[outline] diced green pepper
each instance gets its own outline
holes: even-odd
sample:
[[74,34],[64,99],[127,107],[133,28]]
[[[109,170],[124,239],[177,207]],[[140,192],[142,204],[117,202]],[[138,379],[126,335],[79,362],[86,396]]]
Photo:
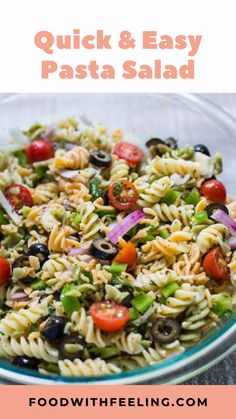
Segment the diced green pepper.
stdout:
[[160,234],[158,235],[164,239],[168,239],[168,238],[170,235],[168,231],[164,229],[160,230],[158,234]]
[[137,319],[139,317],[139,313],[137,309],[134,307],[130,307],[132,308],[129,308],[130,313],[130,317],[129,321],[133,321]]
[[16,233],[9,234],[7,237],[6,236],[2,242],[3,246],[7,248],[11,248],[15,246],[22,240],[23,236],[16,232]]
[[206,211],[200,211],[202,212],[195,213],[194,217],[197,223],[200,224],[204,224],[208,222],[209,221],[208,216]]
[[31,208],[29,207],[25,207],[27,206],[23,207],[22,212],[24,218],[28,218],[27,217],[29,214],[31,210]]
[[46,289],[47,285],[45,281],[39,280],[37,280],[32,283],[31,284],[31,288],[34,290],[42,290]]
[[73,221],[76,226],[80,226],[79,225],[81,221],[81,216],[80,212],[76,212],[74,216],[73,217]]
[[35,169],[35,173],[37,180],[38,180],[42,179],[45,175],[48,169],[46,166],[37,166]]
[[143,313],[145,312],[153,305],[154,301],[153,299],[143,292],[139,292],[131,301],[133,307],[134,307],[139,311],[137,312]]
[[225,294],[218,294],[213,300],[212,308],[213,312],[219,316],[222,316],[227,313],[231,311],[232,311],[233,306],[232,299],[229,295]]
[[132,288],[132,286],[128,281],[124,280],[117,274],[113,274],[112,276],[112,280],[111,281],[112,285],[122,285],[127,287]]
[[200,199],[201,199],[199,193],[195,191],[191,191],[185,198],[185,203],[189,205],[193,205],[195,206],[199,203]]
[[115,347],[110,347],[102,348],[94,347],[90,349],[89,348],[89,353],[97,357],[102,357],[100,358],[104,359],[110,358],[114,356],[120,355],[121,352],[119,348]]
[[94,177],[90,183],[90,191],[92,198],[93,201],[102,196],[102,191],[99,187],[101,183],[101,181],[100,179],[95,177],[95,179]]
[[139,239],[139,243],[146,243],[146,242],[154,240],[155,238],[153,235],[149,234],[146,235],[146,236]]
[[58,364],[50,363],[45,363],[43,366],[45,370],[51,373],[59,375],[57,374],[60,374],[60,372]]
[[98,209],[97,208],[96,213],[99,217],[109,216],[108,217],[112,218],[116,218],[117,214],[117,211],[116,210],[102,209]]
[[162,304],[166,304],[166,298],[162,295],[158,300],[159,303]]
[[178,284],[176,282],[172,282],[161,288],[160,289],[160,293],[166,298],[167,298],[175,293],[176,290],[180,288]]
[[128,264],[124,264],[113,262],[112,265],[106,268],[107,270],[108,271],[113,274],[119,274],[126,271],[127,265]]
[[4,212],[5,211],[0,210],[0,225],[7,224],[9,223],[9,221],[7,217]]
[[71,283],[64,285],[60,297],[60,301],[62,302],[65,313],[70,315],[74,311],[78,311],[80,308],[80,303],[78,297],[77,297],[73,295],[73,291],[75,290],[75,285]]
[[15,151],[13,154],[18,160],[19,165],[22,167],[26,167],[28,166],[28,162],[27,157],[25,152],[21,150],[17,150],[19,151]]
[[165,204],[170,205],[175,204],[180,195],[180,192],[176,191],[171,189],[171,190],[168,191],[161,200],[162,203],[167,203]]

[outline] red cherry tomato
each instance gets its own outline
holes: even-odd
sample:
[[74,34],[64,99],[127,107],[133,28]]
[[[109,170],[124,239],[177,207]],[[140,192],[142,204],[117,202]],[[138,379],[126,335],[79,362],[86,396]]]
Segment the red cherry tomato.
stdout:
[[25,206],[31,207],[33,204],[33,199],[30,192],[27,187],[17,184],[13,184],[11,185],[5,189],[4,194],[11,206],[16,210],[18,210]]
[[206,197],[209,200],[214,203],[216,203],[225,204],[226,200],[226,190],[223,184],[219,181],[215,179],[209,179],[203,183],[200,189],[200,193]]
[[218,247],[217,247],[210,250],[205,257],[203,261],[203,266],[206,273],[209,276],[217,281],[226,281],[229,279],[229,275],[226,262],[223,254],[220,248]]
[[136,189],[134,185],[129,181],[125,180],[120,180],[116,182],[115,182],[109,186],[108,193],[108,197],[111,203],[116,209],[121,210],[128,210],[132,208],[135,204],[136,203],[138,198],[138,194]]
[[100,329],[106,332],[114,332],[122,328],[128,321],[130,317],[130,313],[128,309],[124,306],[115,303],[110,301],[102,301],[104,302],[99,302],[91,305],[89,310],[93,320],[96,326]]
[[28,147],[26,151],[28,160],[30,164],[31,163],[38,162],[47,160],[53,157],[54,157],[54,150],[52,146],[47,140],[41,139],[40,140],[36,140],[31,143]]
[[8,260],[1,256],[0,257],[0,285],[4,285],[4,284],[8,283],[9,279],[10,279],[11,271],[10,262],[9,264]]
[[137,253],[135,247],[132,242],[127,242],[118,253],[115,258],[115,262],[119,263],[123,264],[121,263],[127,264],[129,268],[133,267],[133,266],[136,262],[137,257]]
[[125,160],[129,163],[132,164],[136,164],[140,163],[143,157],[143,152],[136,146],[132,144],[124,142],[120,142],[115,145],[114,152],[118,157]]

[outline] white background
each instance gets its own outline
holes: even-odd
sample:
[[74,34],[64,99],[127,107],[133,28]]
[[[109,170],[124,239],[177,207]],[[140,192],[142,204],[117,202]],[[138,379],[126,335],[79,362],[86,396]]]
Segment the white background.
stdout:
[[[231,0],[218,1],[214,0],[146,0],[142,1],[136,0],[117,1],[105,0],[92,0],[88,1],[72,0],[61,1],[51,0],[8,0],[2,3],[0,14],[0,51],[1,55],[0,74],[0,92],[20,91],[25,92],[47,91],[52,92],[106,92],[184,91],[201,92],[236,92],[236,72],[235,45],[236,39],[235,8],[235,2]],[[137,78],[132,80],[125,80],[120,77],[122,61],[133,59],[141,64],[151,63],[156,59],[162,59],[165,64],[174,64],[179,65],[186,62],[188,58],[186,51],[182,50],[165,51],[149,50],[143,51],[139,48],[132,50],[122,50],[118,48],[111,50],[96,50],[58,51],[53,55],[48,55],[38,49],[34,44],[34,36],[38,31],[47,30],[57,34],[71,34],[74,28],[80,28],[81,32],[85,34],[93,33],[97,29],[104,29],[105,32],[113,34],[113,46],[117,41],[119,32],[123,30],[130,30],[135,38],[141,41],[141,34],[143,30],[156,30],[160,35],[167,34],[175,36],[179,34],[203,34],[203,39],[198,53],[195,57],[196,73],[195,80],[141,80]],[[41,80],[41,60],[52,59],[60,64],[70,64],[74,66],[80,64],[87,64],[91,59],[95,59],[101,64],[110,63],[117,68],[117,78],[113,80],[94,80],[89,77],[83,80],[60,80],[57,74],[52,76],[49,80]]]

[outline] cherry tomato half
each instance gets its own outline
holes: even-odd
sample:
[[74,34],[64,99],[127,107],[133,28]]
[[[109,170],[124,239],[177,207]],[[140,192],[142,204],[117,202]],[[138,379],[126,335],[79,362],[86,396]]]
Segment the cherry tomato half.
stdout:
[[135,247],[132,242],[127,242],[118,253],[115,258],[115,262],[127,264],[130,269],[136,262],[137,257],[137,253]]
[[44,139],[39,139],[41,140],[36,140],[31,143],[28,147],[26,151],[28,160],[30,164],[31,163],[38,162],[47,160],[53,157],[54,157],[54,150],[52,146],[48,141]]
[[99,302],[91,305],[89,310],[93,320],[96,326],[100,329],[106,332],[114,332],[122,328],[128,321],[130,317],[130,313],[128,309],[124,306],[117,304],[112,301],[102,301],[104,302]]
[[218,247],[217,247],[210,250],[205,257],[203,261],[203,266],[205,271],[207,275],[214,279],[218,281],[225,281],[229,279],[229,276],[226,262],[223,254],[220,248]]
[[108,197],[111,203],[116,209],[121,210],[128,210],[132,208],[135,204],[136,203],[138,198],[138,194],[136,189],[134,185],[129,181],[125,180],[120,180],[116,182],[115,182],[109,186],[108,193]]
[[200,193],[206,197],[209,200],[214,203],[216,203],[225,204],[226,200],[226,190],[223,184],[219,181],[215,179],[210,179],[205,181],[202,185],[200,189]]
[[132,164],[136,164],[140,163],[143,157],[143,152],[136,146],[132,144],[125,142],[120,142],[115,145],[114,152],[118,157],[125,160],[129,163]]
[[4,284],[8,283],[8,282],[10,278],[11,273],[11,269],[10,264],[7,259],[1,256],[0,257],[0,285],[4,285]]
[[31,207],[33,204],[33,199],[30,192],[27,187],[24,186],[19,184],[13,184],[11,185],[5,189],[4,194],[11,206],[16,210],[18,210],[25,206]]

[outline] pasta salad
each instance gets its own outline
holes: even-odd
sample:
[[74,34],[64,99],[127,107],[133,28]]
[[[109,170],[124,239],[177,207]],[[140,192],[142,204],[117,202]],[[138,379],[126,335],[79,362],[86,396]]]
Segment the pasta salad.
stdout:
[[206,146],[199,144],[192,148],[188,146],[180,147],[173,137],[164,140],[152,138],[146,142],[146,153],[127,139],[118,128],[110,135],[105,127],[82,124],[70,118],[52,126],[34,125],[24,132],[24,142],[13,151],[0,153],[0,356],[21,367],[36,370],[43,374],[82,377],[114,374],[155,364],[181,353],[202,340],[219,322],[232,315],[235,304],[236,270],[236,203],[228,196],[224,185],[215,177],[222,172],[222,162],[219,153],[212,157]]

